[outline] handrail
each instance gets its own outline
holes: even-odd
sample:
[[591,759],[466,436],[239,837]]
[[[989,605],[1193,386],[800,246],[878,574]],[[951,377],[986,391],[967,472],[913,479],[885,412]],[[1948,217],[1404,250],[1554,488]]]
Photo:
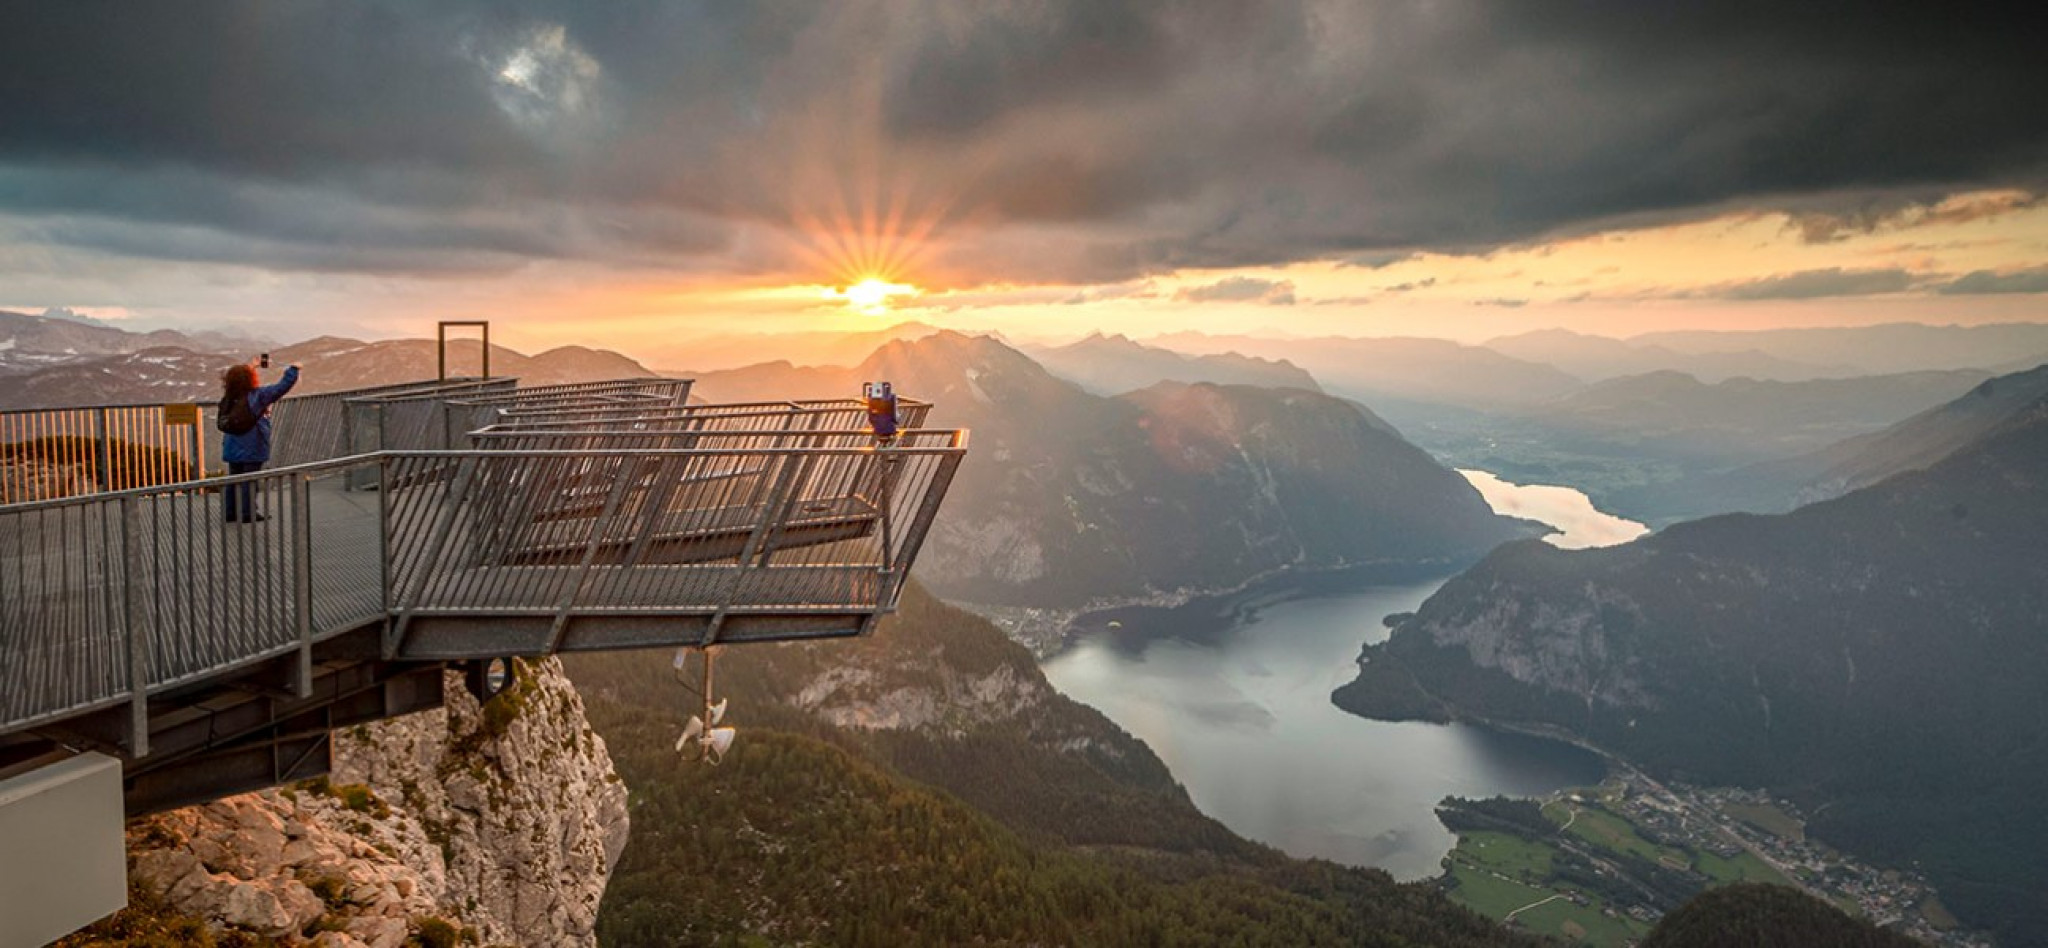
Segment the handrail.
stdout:
[[502,376],[495,378],[466,378],[416,383],[386,391],[334,393],[348,395],[345,400],[358,403],[433,400],[450,400],[456,393],[471,392],[510,391],[517,385],[516,377]]
[[[312,473],[367,463],[394,456],[433,458],[502,457],[504,452],[475,449],[452,449],[444,450],[382,450],[286,466],[269,467],[258,472],[210,477],[204,480],[153,485],[99,493],[0,505],[0,514],[163,494],[183,493],[197,490],[212,491],[230,485],[295,473]],[[843,454],[879,450],[874,445],[860,446],[728,448],[625,448],[616,450],[618,456],[803,454],[808,453]],[[966,450],[969,438],[969,429],[924,429],[904,432],[903,438],[921,435],[945,438],[945,445],[899,445],[884,449],[903,454],[924,454]],[[831,431],[788,430],[784,431],[709,432],[705,434],[734,436],[833,437],[872,437],[871,431],[850,429]],[[544,457],[585,457],[585,452],[568,449],[536,449],[516,453]]]
[[[288,396],[272,407],[275,429],[272,458],[280,468],[331,458],[362,455],[381,450],[465,448],[475,432],[582,423],[585,427],[629,422],[648,429],[672,418],[717,419],[716,426],[759,425],[761,431],[795,426],[799,414],[808,428],[858,423],[863,402],[856,399],[789,400],[690,406],[683,404],[693,380],[660,378],[617,379],[516,389],[516,378],[411,381],[364,388]],[[170,487],[219,469],[219,440],[208,431],[215,407],[206,403],[192,403],[192,423],[175,425],[113,414],[162,412],[164,405],[13,410],[0,418],[17,419],[11,441],[7,424],[0,424],[0,510],[49,490],[42,482],[54,477],[79,496],[103,496],[141,479]],[[905,397],[898,405],[905,428],[922,426],[931,405]],[[55,437],[55,442],[35,450],[52,456],[6,464],[10,445],[19,452]],[[581,404],[580,399],[649,394],[648,404]],[[24,428],[19,418],[47,415],[48,424]],[[496,414],[495,424],[481,424],[483,413]],[[847,413],[845,418],[826,418],[835,411]]]
[[[0,506],[47,492],[50,478],[62,482],[62,489],[93,495],[143,482],[175,483],[220,469],[220,442],[211,431],[217,410],[213,400],[0,409],[0,461],[13,460],[13,464],[0,467]],[[346,399],[423,391],[447,384],[429,381],[400,383],[332,392],[290,395],[271,409],[278,428],[272,458],[288,464],[348,453],[348,427],[341,402]]]
[[123,409],[159,409],[166,405],[205,404],[205,402],[189,401],[160,402],[120,403],[98,403],[83,405],[40,406],[19,408],[0,408],[0,417],[61,411],[86,411],[104,409],[110,410]]
[[[859,399],[735,403],[649,408],[634,406],[608,406],[600,408],[506,412],[497,423],[477,430],[481,432],[515,429],[529,430],[601,423],[650,423],[666,420],[728,420],[744,418],[782,417],[846,412],[856,418],[865,416],[867,403]],[[920,427],[932,406],[928,402],[906,398],[898,401],[898,414],[904,427]]]
[[657,398],[672,398],[679,404],[693,385],[694,380],[662,377],[651,377],[636,379],[621,379],[520,388],[507,393],[453,400],[455,404],[472,405],[488,405],[534,401],[607,393],[627,392],[644,393]]
[[[863,407],[841,407],[837,408],[775,410],[743,413],[694,414],[683,410],[585,418],[572,421],[505,421],[470,431],[471,440],[518,435],[553,435],[583,433],[718,431],[734,433],[770,430],[866,430],[867,414]],[[901,429],[922,429],[927,419],[927,405],[900,406],[897,414]]]
[[[857,398],[834,398],[826,399],[766,400],[743,402],[726,402],[674,406],[674,410],[706,414],[731,413],[747,413],[772,410],[815,410],[865,406],[865,400]],[[931,403],[916,398],[902,397],[898,401],[899,408],[907,406],[921,406],[929,408]],[[521,414],[547,414],[549,409],[522,411]]]
[[467,391],[477,386],[510,387],[517,379],[484,379],[460,378],[447,380],[427,380],[286,397],[273,407],[274,430],[273,459],[282,464],[294,464],[384,447],[381,415],[376,407],[399,396],[432,395],[452,390]]

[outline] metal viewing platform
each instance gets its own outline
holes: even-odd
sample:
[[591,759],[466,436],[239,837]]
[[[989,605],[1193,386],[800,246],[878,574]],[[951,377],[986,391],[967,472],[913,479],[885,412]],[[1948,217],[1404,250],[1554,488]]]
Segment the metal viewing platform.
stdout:
[[[882,447],[866,429],[859,400],[689,406],[687,381],[642,379],[520,389],[509,379],[463,379],[286,398],[274,407],[276,467],[252,475],[203,477],[219,465],[211,406],[122,406],[0,413],[0,767],[54,748],[95,749],[122,757],[131,813],[324,773],[331,729],[440,704],[442,668],[451,662],[480,675],[489,660],[573,651],[791,640],[866,634],[891,610],[967,447],[966,432],[922,429],[929,404],[903,402],[901,438]],[[246,489],[267,520],[223,523],[222,493]]]

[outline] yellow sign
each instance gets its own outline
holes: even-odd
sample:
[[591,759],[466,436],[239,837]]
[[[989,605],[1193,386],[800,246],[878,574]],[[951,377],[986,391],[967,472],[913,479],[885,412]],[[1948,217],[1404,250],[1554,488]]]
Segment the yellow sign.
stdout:
[[162,407],[163,415],[163,423],[167,426],[175,426],[184,425],[195,426],[199,424],[200,416],[200,407],[196,404],[167,404]]

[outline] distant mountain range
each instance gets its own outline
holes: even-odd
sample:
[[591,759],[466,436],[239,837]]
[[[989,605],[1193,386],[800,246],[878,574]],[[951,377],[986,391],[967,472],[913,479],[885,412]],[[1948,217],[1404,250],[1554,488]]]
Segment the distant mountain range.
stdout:
[[128,355],[152,349],[173,349],[202,352],[212,352],[249,349],[251,355],[264,344],[226,334],[205,332],[189,333],[167,330],[135,333],[104,322],[71,317],[0,311],[0,376],[22,373],[83,359]]
[[871,331],[811,331],[772,333],[745,333],[693,338],[673,344],[644,346],[638,355],[649,364],[661,367],[664,374],[681,377],[709,371],[751,366],[772,359],[800,366],[845,366],[857,363],[879,347],[893,341],[917,339],[941,331],[938,327],[912,320]]
[[1531,405],[1582,388],[1580,380],[1552,366],[1525,361],[1488,349],[1439,339],[1326,337],[1305,339],[1279,339],[1184,332],[1149,339],[1149,344],[1195,355],[1230,353],[1289,362],[1309,372],[1328,392],[1379,406],[1387,398],[1482,410]]
[[1824,499],[1872,484],[1899,472],[1925,468],[1986,437],[2048,401],[2048,359],[2043,364],[1973,386],[1967,395],[1920,413],[1879,432],[1853,438],[1797,460],[1793,466],[1814,471],[1801,482],[1802,501]]
[[[75,324],[86,335],[78,336],[70,326],[48,326],[57,320],[42,319],[37,344],[91,340],[99,351],[43,359],[0,376],[0,407],[13,408],[212,400],[218,396],[220,374],[227,366],[248,360],[256,353],[190,349],[183,345],[138,346],[136,340],[160,338]],[[437,345],[431,340],[393,340],[370,342],[334,337],[322,337],[272,350],[273,369],[265,376],[268,381],[289,362],[301,362],[304,368],[299,394],[315,393],[436,377]],[[581,347],[563,347],[530,356],[499,346],[492,346],[492,374],[515,376],[528,386],[598,379],[654,376],[653,371],[618,353]],[[474,374],[481,370],[480,343],[462,339],[449,343],[450,374]]]
[[695,392],[712,400],[849,396],[865,379],[891,379],[899,392],[935,402],[934,424],[971,426],[975,442],[919,566],[919,577],[947,597],[985,604],[1069,607],[1100,599],[1130,600],[1188,588],[1231,586],[1274,568],[1370,561],[1462,560],[1476,557],[1519,530],[1491,513],[1470,484],[1406,441],[1389,425],[1353,404],[1311,391],[1167,383],[1112,398],[1090,394],[995,339],[947,332],[886,345],[855,367],[801,369],[778,363],[700,376]]
[[1557,432],[1589,436],[1655,456],[1694,459],[1719,466],[1809,452],[1850,436],[1876,431],[1899,420],[1956,398],[1990,376],[1982,370],[1962,369],[1790,382],[1735,378],[1709,384],[1684,373],[1668,370],[1607,380],[1517,413],[1521,417]]
[[[334,337],[323,337],[274,350],[272,354],[275,366],[297,361],[305,365],[303,385],[306,392],[339,390],[407,380],[434,378],[438,369],[438,352],[434,340],[412,339],[370,342]],[[549,385],[603,379],[653,377],[657,374],[642,364],[616,352],[579,346],[558,347],[529,356],[495,344],[491,349],[491,374],[517,377],[522,385]],[[448,347],[448,374],[476,376],[481,370],[481,346],[476,340],[452,340]]]
[[1681,372],[1711,383],[1732,378],[1790,381],[1861,374],[1855,367],[1839,364],[1815,365],[1784,359],[1758,349],[1738,349],[1685,352],[1665,346],[1590,335],[1559,329],[1547,329],[1488,340],[1484,347],[1521,360],[1551,365],[1584,381],[1596,382],[1611,378],[1657,372]]
[[1916,414],[1883,429],[1848,438],[1805,453],[1692,476],[1671,482],[1618,491],[1606,498],[1618,508],[1654,520],[1728,512],[1781,513],[1802,504],[1829,499],[1904,471],[1925,468],[1992,431],[2028,405],[2048,397],[2048,363],[1982,382],[1958,398]]
[[2001,379],[1869,442],[1860,476],[1926,463],[1831,500],[1776,516],[1730,515],[1683,523],[1622,547],[1570,552],[1532,541],[1504,545],[1396,625],[1390,641],[1364,650],[1358,680],[1335,694],[1340,706],[1372,717],[1469,718],[1537,725],[1583,737],[1656,771],[1715,784],[1770,787],[1804,802],[1820,838],[1883,861],[1920,863],[1959,916],[2015,945],[2048,944],[2048,813],[2039,796],[2048,779],[2048,504],[2048,400],[2031,374]]
[[1310,374],[1286,360],[1272,360],[1232,353],[1193,356],[1136,343],[1126,336],[1095,334],[1061,347],[1020,347],[1055,376],[1071,381],[1095,395],[1116,395],[1164,382],[1201,383],[1322,390]]
[[1997,372],[2027,367],[2048,359],[2048,323],[2013,323],[1967,326],[1900,323],[1861,327],[1802,328],[1747,331],[1675,331],[1644,334],[1624,340],[1632,346],[1660,347],[1691,355],[1754,351],[1794,363],[1852,367],[1852,374],[1882,374],[1929,370],[1974,368]]

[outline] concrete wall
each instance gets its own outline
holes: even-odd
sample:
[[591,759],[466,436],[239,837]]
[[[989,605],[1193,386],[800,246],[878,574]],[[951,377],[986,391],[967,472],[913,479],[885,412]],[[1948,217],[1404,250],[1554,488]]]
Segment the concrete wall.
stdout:
[[0,779],[0,948],[35,948],[72,932],[122,908],[126,903],[124,819],[120,762],[101,754],[82,754]]

